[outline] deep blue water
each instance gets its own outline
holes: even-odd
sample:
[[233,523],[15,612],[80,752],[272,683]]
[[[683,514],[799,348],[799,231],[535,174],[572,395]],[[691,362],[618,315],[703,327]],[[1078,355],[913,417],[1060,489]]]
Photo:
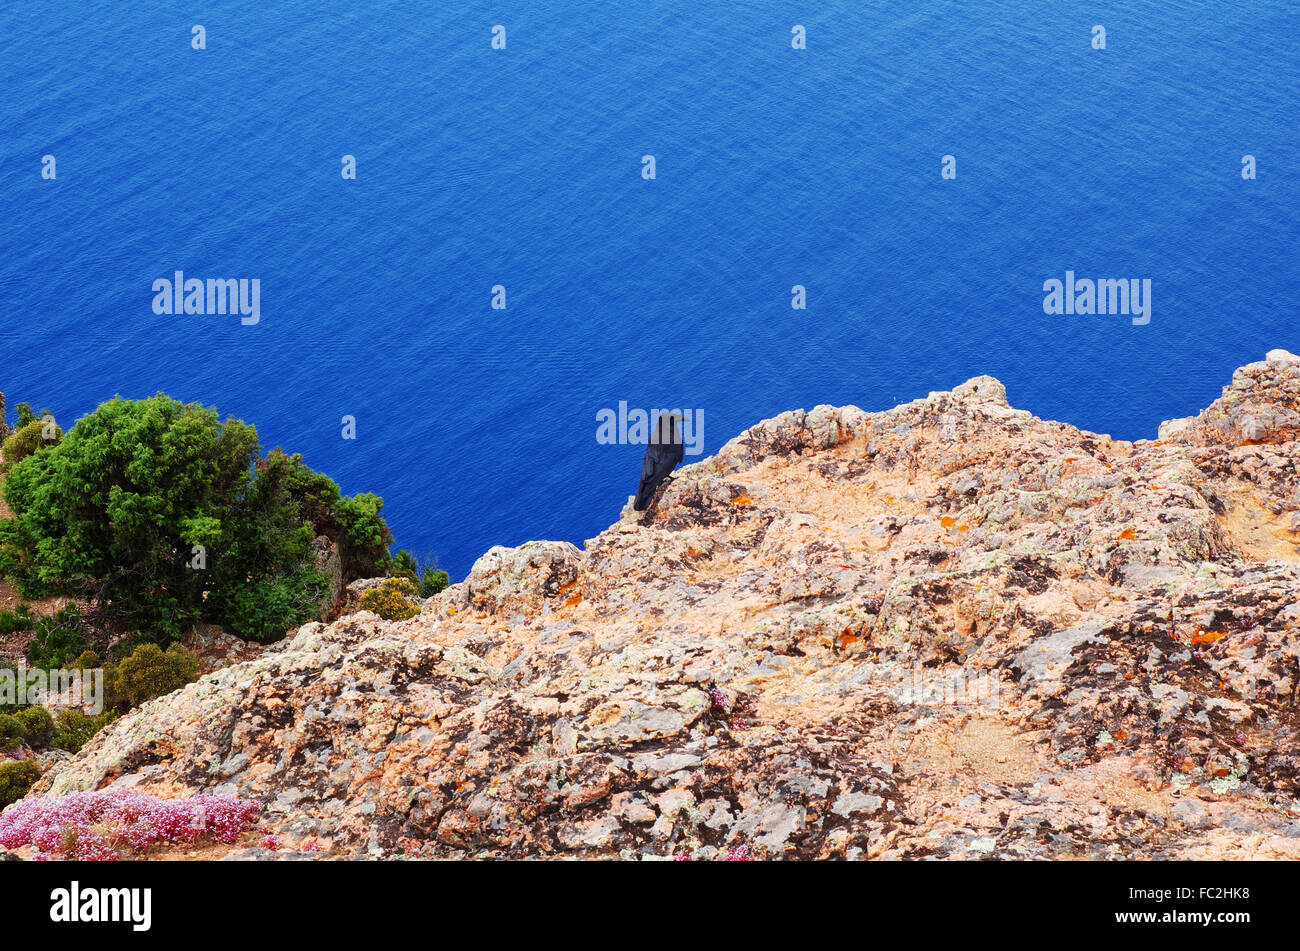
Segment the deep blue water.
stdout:
[[[1296,319],[1300,9],[1295,0],[1055,2],[764,3],[721,0],[627,5],[591,0],[460,2],[454,11],[420,0],[81,4],[67,1],[0,8],[0,390],[50,409],[64,426],[115,393],[138,398],[159,390],[256,423],[264,444],[292,448],[346,489],[381,493],[398,542],[461,575],[486,547],[545,537],[581,541],[609,525],[636,484],[642,447],[597,444],[596,411],[614,406],[703,408],[706,453],[760,418],[822,402],[880,409],[986,372],[1004,381],[1012,404],[1121,438],[1152,437],[1160,420],[1193,413],[1214,399],[1234,368],[1278,346],[1300,351]],[[1045,316],[1042,283],[1070,269],[1082,276],[1152,279],[1152,322],[1141,327],[1120,316]],[[261,323],[249,328],[232,316],[155,316],[151,283],[178,270],[192,277],[260,278]],[[807,311],[790,309],[791,285],[808,287]],[[357,156],[358,180],[340,178],[341,155]],[[808,28],[808,50],[789,48],[794,23]],[[206,26],[208,50],[190,49],[192,24]],[[940,179],[941,155],[957,156],[957,179]],[[1257,156],[1258,180],[1241,179],[1242,155]],[[507,26],[507,49],[490,49],[492,25]],[[495,284],[508,288],[505,312],[488,307]],[[340,438],[342,415],[358,418],[357,440]],[[1106,26],[1107,50],[1090,48],[1092,25]],[[56,156],[57,180],[40,178],[42,155]],[[657,179],[641,179],[641,155],[656,156]]]

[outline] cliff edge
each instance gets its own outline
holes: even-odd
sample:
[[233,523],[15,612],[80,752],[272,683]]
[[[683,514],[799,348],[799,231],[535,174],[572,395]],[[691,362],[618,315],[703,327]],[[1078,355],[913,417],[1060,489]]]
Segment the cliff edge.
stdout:
[[420,617],[394,624],[364,613],[301,628],[285,645],[135,710],[42,779],[32,796],[127,786],[168,798],[210,791],[257,801],[279,850],[239,845],[230,857],[273,857],[317,851],[324,857],[622,857],[975,858],[1300,858],[1296,687],[1300,684],[1300,357],[1279,350],[1244,368],[1200,416],[1163,424],[1158,441],[1120,442],[1010,407],[1002,384],[986,376],[881,413],[825,406],[785,413],[743,432],[713,457],[679,470],[646,518],[630,513],[582,548],[551,541],[488,551],[464,581],[426,603]]

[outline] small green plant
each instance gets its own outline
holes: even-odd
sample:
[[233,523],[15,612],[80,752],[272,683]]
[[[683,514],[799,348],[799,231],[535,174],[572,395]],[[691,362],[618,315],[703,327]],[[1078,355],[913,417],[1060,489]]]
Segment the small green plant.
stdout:
[[51,615],[37,619],[34,626],[34,635],[26,650],[27,663],[34,668],[49,670],[66,667],[89,648],[82,627],[80,613],[75,605],[70,605]]
[[110,710],[94,716],[87,715],[78,710],[63,710],[56,715],[54,736],[49,745],[54,748],[63,750],[75,754],[101,730],[115,719],[116,713]]
[[392,558],[388,574],[395,578],[405,578],[418,584],[419,596],[423,598],[432,597],[449,587],[450,581],[448,573],[437,568],[436,560],[422,564],[408,551],[403,549],[398,551]]
[[443,570],[425,566],[421,575],[419,584],[421,597],[427,598],[435,596],[450,586],[449,573]]
[[145,643],[136,648],[128,657],[105,670],[105,681],[110,697],[118,706],[135,707],[179,689],[198,678],[200,665],[196,654],[174,642],[165,652],[157,644]]
[[418,580],[419,566],[416,558],[408,551],[404,549],[398,551],[393,557],[389,570],[391,577],[404,577],[414,582]]
[[57,445],[64,433],[57,425],[39,418],[32,420],[21,426],[8,435],[0,446],[0,450],[3,454],[6,466],[10,466],[41,450]]
[[95,650],[86,650],[76,657],[69,665],[70,669],[87,670],[92,670],[102,667],[102,662],[100,656]]
[[16,712],[13,716],[21,723],[26,735],[27,744],[34,746],[46,746],[54,734],[54,721],[48,710],[40,706],[30,706]]
[[388,578],[378,586],[364,592],[359,601],[361,609],[373,612],[386,620],[395,621],[402,621],[418,615],[422,608],[411,600],[420,597],[419,587],[414,581],[404,578]]
[[21,603],[12,611],[0,611],[0,636],[7,636],[17,632],[34,630],[35,621],[29,604]]
[[0,810],[23,798],[40,776],[40,769],[34,761],[16,761],[12,762],[0,763]]
[[24,722],[15,714],[0,714],[0,750],[7,752],[12,752],[17,749],[21,742],[27,738],[27,732]]

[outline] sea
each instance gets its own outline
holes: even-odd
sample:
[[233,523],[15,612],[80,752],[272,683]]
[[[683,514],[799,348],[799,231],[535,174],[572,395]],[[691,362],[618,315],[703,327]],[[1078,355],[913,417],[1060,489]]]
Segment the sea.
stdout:
[[[1217,397],[1235,369],[1277,347],[1300,351],[1297,311],[1300,189],[1300,5],[1294,0],[1010,0],[597,2],[593,0],[318,0],[314,3],[55,1],[0,6],[0,392],[50,411],[65,428],[106,399],[166,393],[254,423],[264,446],[295,451],[350,492],[379,493],[397,544],[461,577],[486,548],[542,538],[583,542],[611,524],[637,485],[643,446],[598,438],[601,413],[670,407],[695,411],[702,457],[762,418],[824,403],[880,410],[986,373],[1004,382],[1012,405],[1121,439],[1153,438],[1161,420],[1193,414]],[[1045,313],[1046,282],[1085,279],[1150,280],[1149,321],[1123,314]],[[155,281],[185,278],[258,280],[259,315],[156,313]]]

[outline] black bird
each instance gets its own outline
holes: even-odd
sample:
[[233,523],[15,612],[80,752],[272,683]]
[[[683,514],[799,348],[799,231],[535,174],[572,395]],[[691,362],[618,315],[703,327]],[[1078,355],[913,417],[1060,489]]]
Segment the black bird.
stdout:
[[649,505],[658,487],[684,457],[682,426],[682,417],[677,414],[661,413],[656,421],[654,438],[649,441],[643,459],[641,477],[634,505],[635,510],[644,511]]

